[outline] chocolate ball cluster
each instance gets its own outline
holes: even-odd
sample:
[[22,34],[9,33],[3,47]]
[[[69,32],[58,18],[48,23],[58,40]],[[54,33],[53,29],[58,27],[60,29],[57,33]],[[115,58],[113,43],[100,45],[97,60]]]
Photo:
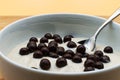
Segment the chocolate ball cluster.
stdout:
[[85,62],[84,63],[84,67],[85,67],[84,71],[92,71],[96,69],[94,68],[99,69],[103,69],[104,68],[104,64],[102,63],[109,63],[110,61],[110,60],[109,56],[102,54],[104,53],[100,50],[97,50],[93,53],[95,54],[89,54],[87,57]]
[[[91,71],[95,70],[95,68],[99,69],[103,69],[104,68],[104,64],[102,63],[106,63],[110,62],[110,58],[106,55],[104,55],[102,51],[98,50],[93,53],[95,54],[90,54],[86,53],[86,49],[84,45],[78,45],[78,47],[76,43],[72,41],[73,36],[71,35],[67,35],[62,38],[59,34],[54,34],[52,35],[51,33],[47,33],[38,41],[39,40],[35,37],[32,37],[30,38],[28,44],[27,42],[27,46],[20,49],[19,52],[20,55],[27,55],[33,53],[33,58],[39,59],[43,57],[47,57],[56,58],[56,66],[59,68],[61,68],[67,65],[68,63],[67,64],[67,59],[70,60],[75,63],[80,63],[82,62],[82,58],[86,58],[86,61],[84,63],[84,71]],[[50,60],[46,59],[43,59],[41,60],[39,65],[41,69],[45,70],[49,70],[51,66],[51,64]],[[112,47],[108,46],[106,47],[105,47],[103,51],[106,53],[113,53],[113,51]],[[64,49],[64,47],[57,45],[59,44],[66,43],[67,41],[67,45],[66,45],[69,49],[67,50]],[[75,48],[77,50],[74,52],[70,49]],[[35,69],[37,68],[33,67],[31,67]],[[37,44],[38,43],[40,44]]]

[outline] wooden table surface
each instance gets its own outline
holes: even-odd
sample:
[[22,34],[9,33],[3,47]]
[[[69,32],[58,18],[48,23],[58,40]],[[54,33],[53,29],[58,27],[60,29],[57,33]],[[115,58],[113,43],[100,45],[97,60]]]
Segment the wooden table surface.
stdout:
[[[0,29],[2,29],[7,25],[19,19],[27,17],[28,16],[0,16]],[[119,16],[113,21],[120,23],[120,16]],[[2,75],[1,73],[0,75],[0,80],[4,80],[3,76]],[[108,16],[102,16],[100,17],[108,18]]]

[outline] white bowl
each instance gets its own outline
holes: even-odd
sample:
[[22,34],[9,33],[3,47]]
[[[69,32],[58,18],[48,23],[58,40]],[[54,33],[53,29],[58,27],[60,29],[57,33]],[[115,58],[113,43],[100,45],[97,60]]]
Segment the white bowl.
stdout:
[[[5,27],[0,33],[0,66],[5,80],[120,80],[120,64],[119,64],[115,66],[114,65],[109,68],[97,71],[83,72],[70,73],[56,72],[52,72],[40,70],[36,70],[25,67],[9,59],[6,55],[18,44],[26,40],[32,36],[40,37],[47,32],[57,33],[61,35],[71,34],[75,36],[76,37],[89,37],[93,35],[94,33],[98,28],[105,20],[106,19],[94,16],[79,14],[48,14],[44,15],[34,16],[19,20]],[[116,51],[120,52],[120,34],[119,36],[120,30],[120,24],[113,22],[112,22],[103,30],[102,31],[99,35],[97,42],[109,45],[113,47],[114,47],[115,51]]]

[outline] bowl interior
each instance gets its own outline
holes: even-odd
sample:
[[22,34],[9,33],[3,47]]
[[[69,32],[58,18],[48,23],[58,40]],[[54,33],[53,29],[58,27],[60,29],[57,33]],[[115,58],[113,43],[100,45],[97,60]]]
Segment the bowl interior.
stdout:
[[[48,15],[36,16],[23,19],[15,22],[9,25],[1,31],[0,36],[0,51],[4,54],[6,55],[7,54],[17,45],[29,39],[30,37],[34,36],[39,38],[43,36],[45,33],[49,32],[55,34],[53,33],[57,33],[63,36],[67,34],[71,34],[76,37],[84,37],[88,38],[92,36],[99,27],[105,20],[105,19],[93,16],[86,15],[74,14],[52,14]],[[106,27],[105,27],[99,35],[97,41],[97,43],[100,43],[106,45],[112,46],[115,50],[119,52],[120,50],[120,34],[119,36],[120,30],[120,25],[116,23],[112,22]]]

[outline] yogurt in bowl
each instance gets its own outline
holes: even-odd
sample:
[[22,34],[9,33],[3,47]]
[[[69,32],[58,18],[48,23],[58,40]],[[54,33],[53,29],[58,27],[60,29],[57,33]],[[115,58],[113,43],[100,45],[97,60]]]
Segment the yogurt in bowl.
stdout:
[[[31,36],[36,36],[34,37],[41,38],[46,33],[58,34],[63,37],[66,35],[72,35],[75,37],[71,40],[75,42],[76,42],[76,48],[71,48],[75,54],[76,49],[80,44],[77,44],[77,39],[80,38],[87,38],[91,36],[105,20],[105,19],[99,17],[87,15],[79,14],[48,14],[46,15],[34,16],[19,20],[9,25],[1,31],[0,36],[0,45],[1,43],[0,49],[1,53],[0,54],[0,65],[6,80],[38,80],[42,79],[47,80],[59,80],[63,79],[76,80],[96,80],[96,76],[98,80],[114,80],[114,79],[118,80],[120,79],[119,75],[120,71],[119,56],[119,43],[120,39],[118,34],[120,31],[119,24],[118,24],[114,22],[110,23],[100,34],[97,40],[97,49],[103,51],[106,46],[110,46],[114,49],[112,54],[104,53],[104,55],[108,55],[110,58],[110,62],[108,63],[104,63],[104,69],[98,70],[100,69],[96,69],[92,71],[90,71],[84,72],[84,62],[87,58],[82,58],[82,62],[80,63],[76,63],[72,61],[69,59],[67,59],[67,65],[61,68],[56,67],[56,62],[57,58],[45,57],[43,57],[39,59],[33,58],[33,52],[28,55],[20,56],[19,51],[22,47],[26,47],[26,46],[28,42],[27,42]],[[43,58],[48,59],[50,60],[51,66],[48,70],[43,70],[40,66],[40,62]],[[67,46],[68,42],[62,44],[58,44],[58,45],[64,47],[66,51],[69,48],[65,46],[66,44]],[[39,69],[34,69],[30,67],[35,67]],[[90,52],[86,50],[86,53],[90,53]],[[110,76],[105,76],[108,75]]]
[[[48,42],[39,42],[43,39],[42,38],[38,40],[34,43],[38,45],[37,48],[39,49],[37,49],[32,52],[27,51],[27,55],[26,52],[27,44],[29,44],[31,39],[33,38],[33,37],[29,40],[18,45],[7,55],[10,59],[18,63],[27,67],[39,70],[39,69],[42,70],[42,67],[40,66],[41,60],[45,59],[49,59],[47,60],[50,61],[50,64],[48,64],[49,68],[45,69],[48,71],[55,72],[62,72],[66,73],[73,72],[82,72],[98,70],[105,69],[111,67],[113,65],[117,65],[120,63],[118,62],[120,58],[119,57],[119,53],[115,52],[114,50],[114,53],[112,47],[109,48],[109,45],[108,47],[98,44],[97,46],[97,50],[94,52],[90,52],[88,49],[84,48],[86,49],[84,53],[81,52],[82,51],[80,48],[80,53],[78,50],[77,52],[78,47],[83,45],[77,43],[79,39],[80,40],[84,40],[81,38],[70,38],[73,40],[68,40],[67,42],[63,42],[65,41],[65,37],[61,42],[59,41],[57,42],[58,46],[56,46],[56,50],[54,51],[49,50],[49,46],[48,46],[51,41],[56,41],[53,39],[48,39]],[[88,66],[88,67],[85,67],[85,61],[87,61],[89,59],[90,59],[96,62],[93,63],[97,63],[99,64],[97,65],[94,64],[94,68],[91,69],[90,67],[93,67],[93,66],[89,66],[90,64],[90,62]],[[63,67],[59,67],[57,64],[57,60],[60,58],[65,58],[67,62],[66,61],[66,65],[58,63],[58,64]],[[48,47],[49,52],[43,52],[43,49],[41,49],[45,46],[42,46],[43,44]],[[99,57],[99,60],[97,62],[95,61],[97,57]],[[60,50],[62,46],[63,49],[64,47],[64,50]],[[75,45],[71,42],[75,42],[76,45]],[[44,55],[47,53],[48,53],[48,55]],[[78,58],[75,58],[76,55]],[[80,59],[78,56],[80,55]],[[44,67],[43,65],[43,69],[44,71]],[[47,65],[46,63],[45,66]],[[70,45],[72,46],[69,46]]]

